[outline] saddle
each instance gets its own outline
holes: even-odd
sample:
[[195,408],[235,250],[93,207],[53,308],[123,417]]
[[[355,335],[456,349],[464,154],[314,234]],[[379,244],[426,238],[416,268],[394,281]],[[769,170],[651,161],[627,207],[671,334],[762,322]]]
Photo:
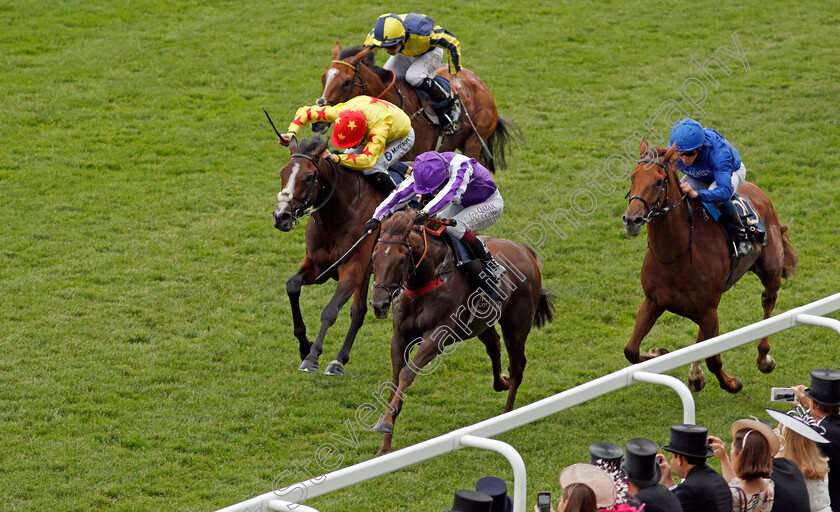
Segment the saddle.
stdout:
[[[763,246],[767,244],[766,235],[766,228],[759,214],[745,197],[735,194],[731,199],[751,241],[759,242]],[[713,204],[700,201],[704,208],[718,223],[724,231],[731,243],[735,241],[735,234],[727,222],[719,222],[720,212]]]

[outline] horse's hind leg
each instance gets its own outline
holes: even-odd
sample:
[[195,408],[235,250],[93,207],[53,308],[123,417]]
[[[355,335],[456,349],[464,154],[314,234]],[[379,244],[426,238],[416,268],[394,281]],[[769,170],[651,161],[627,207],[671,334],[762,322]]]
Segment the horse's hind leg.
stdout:
[[[736,377],[729,377],[722,369],[722,358],[720,354],[705,359],[709,369],[717,378],[722,389],[732,393],[738,393],[743,387],[741,380]],[[717,336],[719,327],[717,311],[710,307],[703,315],[701,319],[698,323],[700,329],[697,336],[698,343],[704,340]],[[699,384],[690,380],[689,387],[694,391],[698,391],[703,388],[695,389],[695,386]]]
[[[762,294],[762,303],[764,318],[765,320],[771,316],[775,306],[778,291],[781,286],[781,263],[783,256],[782,252],[778,251],[778,264],[768,266],[766,261],[773,257],[772,252],[765,250],[756,265],[755,270],[764,286]],[[758,354],[756,362],[758,369],[763,373],[771,373],[775,368],[776,364],[774,358],[769,355],[770,345],[768,337],[764,337],[759,341],[758,348]]]
[[501,353],[500,338],[494,326],[491,326],[478,335],[479,340],[485,345],[487,353],[491,361],[493,374],[493,389],[498,392],[508,390],[510,386],[508,378],[501,374],[501,364],[500,359]]
[[361,281],[360,285],[355,291],[353,297],[353,302],[351,308],[351,323],[343,343],[335,358],[328,366],[324,373],[328,375],[344,375],[344,370],[343,366],[349,362],[350,352],[356,336],[364,321],[367,310],[367,306],[368,284],[370,275],[370,271],[366,271]]
[[305,324],[301,312],[299,302],[301,289],[304,284],[311,284],[313,281],[313,264],[309,256],[305,256],[300,265],[297,273],[287,280],[286,285],[286,290],[291,306],[295,336],[299,342],[299,348],[301,360],[303,360],[310,352],[312,344],[307,337]]
[[[510,374],[509,381],[510,385],[505,407],[504,412],[508,412],[513,410],[518,388],[522,381],[527,360],[525,355],[524,346],[531,328],[530,322],[522,326],[516,323],[503,323],[502,330],[509,361],[509,365],[508,369]],[[522,318],[533,319],[533,313],[529,316],[524,314]]]

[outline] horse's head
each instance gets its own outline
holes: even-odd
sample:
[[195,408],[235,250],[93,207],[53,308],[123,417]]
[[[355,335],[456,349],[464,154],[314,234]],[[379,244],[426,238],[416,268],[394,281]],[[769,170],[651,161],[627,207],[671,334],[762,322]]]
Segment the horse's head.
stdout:
[[[329,66],[322,74],[323,91],[321,96],[316,102],[318,106],[331,105],[345,102],[354,97],[364,94],[366,85],[365,81],[362,76],[362,67],[372,67],[374,54],[369,48],[361,46],[355,46],[347,48],[342,51],[338,41],[333,48],[333,59]],[[313,125],[313,130],[317,129]]]
[[407,209],[396,212],[383,222],[380,229],[380,237],[375,246],[372,254],[374,285],[370,303],[376,318],[381,319],[387,318],[391,302],[402,292],[415,266],[415,252],[412,248],[409,240],[411,236],[415,211]]
[[321,163],[320,154],[327,148],[327,143],[319,136],[303,140],[299,147],[294,138],[289,146],[291,155],[289,162],[284,166],[281,172],[282,182],[282,189],[278,194],[278,201],[273,213],[274,226],[281,231],[289,231],[308,208],[314,205],[317,200],[319,185],[319,168]]
[[629,204],[622,218],[627,234],[631,236],[638,235],[643,224],[649,221],[653,214],[665,206],[666,194],[669,173],[676,171],[671,169],[675,146],[666,149],[658,146],[649,146],[644,137],[640,144],[640,159],[635,169],[631,174],[631,187],[629,193]]

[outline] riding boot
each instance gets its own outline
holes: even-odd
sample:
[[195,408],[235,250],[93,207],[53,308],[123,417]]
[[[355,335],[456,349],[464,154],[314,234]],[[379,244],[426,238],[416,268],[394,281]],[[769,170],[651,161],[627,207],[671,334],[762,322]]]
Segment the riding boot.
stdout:
[[460,106],[438,81],[431,78],[426,78],[417,85],[416,87],[430,96],[433,108],[440,118],[441,125],[447,135],[454,135],[460,132]]
[[474,259],[461,264],[461,266],[465,272],[470,285],[473,290],[483,290],[491,300],[499,302],[505,300],[505,295],[486,273],[480,260]]
[[[495,292],[499,292],[498,288],[498,284],[505,273],[506,269],[494,260],[481,239],[475,237],[473,241],[468,245],[471,251],[480,263],[487,277],[491,278],[492,287]],[[485,285],[489,286],[489,284],[485,282]]]
[[745,256],[753,252],[754,248],[753,244],[749,239],[748,235],[739,215],[731,201],[727,200],[717,205],[721,212],[721,218],[730,224],[735,234],[735,240],[736,256],[741,257]]
[[396,187],[396,186],[393,180],[387,172],[376,172],[371,174],[365,175],[365,177],[384,197],[388,197]]

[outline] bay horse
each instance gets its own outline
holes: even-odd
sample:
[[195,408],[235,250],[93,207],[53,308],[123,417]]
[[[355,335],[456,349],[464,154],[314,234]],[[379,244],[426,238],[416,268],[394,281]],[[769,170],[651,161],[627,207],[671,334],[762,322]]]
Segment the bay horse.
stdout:
[[[492,237],[481,237],[496,260],[508,270],[501,283],[506,299],[500,303],[488,303],[479,291],[473,292],[464,274],[456,269],[452,252],[440,235],[442,227],[435,232],[428,226],[442,223],[430,218],[422,228],[413,226],[417,210],[403,209],[384,220],[380,227],[380,236],[372,255],[374,282],[371,304],[375,318],[386,319],[393,300],[393,335],[391,343],[392,390],[387,411],[373,429],[385,435],[378,453],[390,452],[394,423],[401,410],[406,390],[419,374],[432,373],[441,360],[429,368],[425,368],[438,355],[451,353],[461,341],[477,336],[484,344],[492,364],[494,391],[508,391],[504,412],[512,410],[526,364],[525,343],[532,326],[541,327],[553,319],[552,295],[543,287],[540,267],[534,250],[520,243]],[[501,374],[500,338],[495,326],[496,320],[501,327],[509,362],[509,378]],[[413,357],[408,357],[413,346],[419,347]]]
[[[500,169],[506,168],[505,151],[513,139],[522,139],[517,129],[511,122],[499,117],[494,99],[486,85],[475,73],[464,68],[457,74],[461,87],[460,97],[475,126],[475,132],[465,116],[460,135],[442,137],[440,147],[436,147],[439,129],[423,113],[419,96],[412,86],[404,80],[396,80],[392,72],[374,65],[374,52],[362,46],[349,47],[342,51],[338,41],[333,48],[333,61],[322,74],[323,92],[317,102],[319,106],[343,103],[356,96],[366,95],[386,100],[398,106],[410,116],[415,133],[415,145],[403,158],[409,160],[422,153],[433,150],[441,152],[460,150],[462,154],[476,159],[494,173],[497,162]],[[483,152],[480,138],[486,140],[493,157],[489,158]],[[447,66],[441,65],[435,72],[450,80]],[[323,123],[319,128],[325,132],[329,126]],[[320,129],[313,125],[313,130]]]
[[[771,316],[782,280],[792,276],[798,264],[798,258],[788,238],[789,226],[780,224],[776,213],[768,197],[754,184],[746,182],[736,191],[759,213],[766,227],[766,246],[754,242],[754,251],[733,264],[729,240],[717,222],[703,211],[700,204],[681,195],[674,148],[652,147],[643,139],[640,145],[640,161],[631,175],[630,201],[623,218],[626,233],[631,236],[638,235],[643,225],[647,224],[648,247],[641,270],[641,282],[645,297],[638,311],[633,332],[624,350],[626,358],[633,364],[668,352],[664,349],[652,348],[649,353],[640,355],[639,348],[642,341],[665,310],[690,319],[699,326],[696,343],[717,336],[719,327],[717,310],[722,294],[749,270],[755,273],[763,284],[762,303],[765,320]],[[706,359],[707,367],[717,378],[722,389],[735,394],[742,389],[740,378],[728,376],[723,370],[721,354]],[[769,354],[771,344],[765,336],[758,344],[757,366],[762,373],[771,373],[775,367],[775,361]],[[698,362],[694,362],[689,372],[688,384],[692,391],[701,391],[707,382]]]
[[[274,226],[281,231],[290,231],[303,215],[310,214],[306,227],[305,238],[306,253],[297,271],[286,283],[286,289],[291,305],[295,336],[298,340],[301,360],[300,370],[317,374],[319,368],[318,361],[328,329],[335,321],[340,310],[352,294],[351,322],[342,346],[325,371],[329,375],[343,375],[355,337],[363,322],[367,309],[366,303],[371,272],[370,256],[376,238],[368,237],[340,264],[327,275],[317,280],[319,275],[348,251],[361,233],[365,221],[370,218],[384,196],[358,172],[347,170],[319,156],[327,146],[327,141],[318,136],[302,140],[299,146],[294,138],[290,144],[290,159],[281,171],[282,187],[273,215]],[[335,278],[338,282],[335,294],[321,313],[321,326],[314,344],[309,341],[299,303],[302,285],[320,284]]]

